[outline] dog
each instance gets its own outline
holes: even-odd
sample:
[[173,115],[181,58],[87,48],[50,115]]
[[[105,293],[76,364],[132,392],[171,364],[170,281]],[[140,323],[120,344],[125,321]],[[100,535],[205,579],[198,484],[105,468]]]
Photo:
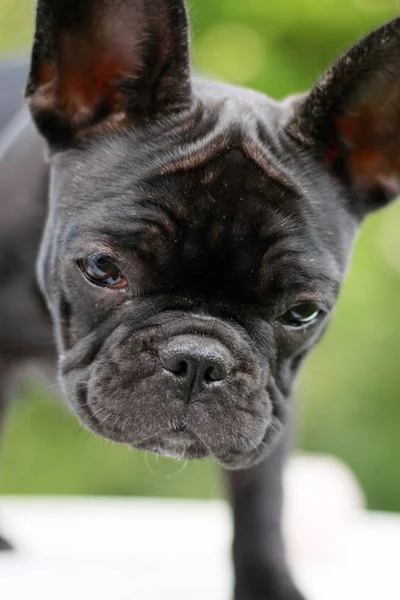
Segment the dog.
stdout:
[[[136,448],[181,458],[213,457],[226,473],[234,517],[235,600],[299,600],[303,597],[294,584],[287,565],[280,529],[281,478],[291,425],[293,385],[301,363],[326,330],[347,269],[355,236],[364,218],[396,198],[400,191],[400,18],[386,24],[355,45],[326,72],[311,91],[276,102],[259,93],[197,78],[191,72],[187,15],[183,0],[39,0],[31,66],[11,65],[1,71],[3,89],[0,191],[3,210],[0,226],[0,344],[1,406],[5,407],[5,391],[13,371],[32,357],[47,363],[57,355],[59,380],[71,407],[83,425],[103,437]],[[26,76],[27,105],[8,123]]]

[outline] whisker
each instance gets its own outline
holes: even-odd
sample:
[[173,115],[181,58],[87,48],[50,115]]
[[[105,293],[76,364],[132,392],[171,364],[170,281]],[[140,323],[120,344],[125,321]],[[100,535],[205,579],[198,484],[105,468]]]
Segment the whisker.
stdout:
[[145,462],[148,469],[150,473],[156,476],[157,476],[157,473],[151,468],[148,460],[148,456],[149,452],[147,451],[145,451]]
[[91,411],[92,416],[96,416],[102,412],[103,412],[107,409],[105,407],[101,407],[99,408],[95,411]]
[[123,434],[127,433],[126,432],[127,427],[130,421],[130,416],[128,416],[125,420],[121,428],[122,435]]
[[[188,464],[188,460],[186,459],[184,462],[183,466],[176,472],[165,477],[166,479],[170,479],[173,477],[177,476],[182,473],[185,468],[186,468]],[[184,454],[182,453],[181,457],[175,460],[183,460],[183,456]]]
[[99,425],[101,425],[105,423],[112,415],[113,413],[111,412],[107,414],[99,423]]

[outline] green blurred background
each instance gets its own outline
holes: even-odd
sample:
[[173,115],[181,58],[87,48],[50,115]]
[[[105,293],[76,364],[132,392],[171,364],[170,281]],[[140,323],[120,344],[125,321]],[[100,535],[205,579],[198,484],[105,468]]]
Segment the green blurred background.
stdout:
[[[299,444],[304,450],[335,454],[349,464],[365,488],[370,508],[400,510],[400,297],[400,203],[368,220],[359,238],[351,268],[330,330],[305,367],[298,385],[299,413]],[[359,37],[400,12],[400,2],[391,0],[190,0],[195,67],[203,72],[243,85],[255,87],[277,98],[308,88],[335,57]],[[94,438],[84,431],[44,383],[31,379],[18,391],[17,400],[9,414],[0,463],[0,493],[126,494],[212,498],[223,493],[218,471],[210,461],[189,464],[182,470],[182,464],[134,453]],[[0,0],[0,49],[5,56],[29,48],[32,33],[33,5],[32,0]]]

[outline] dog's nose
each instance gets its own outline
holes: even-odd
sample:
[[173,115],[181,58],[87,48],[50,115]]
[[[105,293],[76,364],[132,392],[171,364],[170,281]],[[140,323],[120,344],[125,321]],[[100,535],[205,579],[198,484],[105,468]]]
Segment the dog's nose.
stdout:
[[182,381],[190,393],[198,393],[218,382],[223,382],[227,377],[231,369],[232,358],[228,349],[216,340],[206,338],[202,336],[188,335],[176,336],[159,351],[159,358],[164,369]]

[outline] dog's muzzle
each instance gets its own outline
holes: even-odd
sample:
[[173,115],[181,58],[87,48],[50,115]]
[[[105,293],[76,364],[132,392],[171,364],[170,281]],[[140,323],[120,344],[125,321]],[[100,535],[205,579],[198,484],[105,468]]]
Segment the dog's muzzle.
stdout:
[[237,465],[250,453],[258,452],[273,417],[273,403],[268,385],[269,377],[267,364],[260,359],[245,331],[222,320],[170,315],[163,320],[135,331],[126,324],[121,324],[104,341],[99,352],[91,359],[86,346],[86,365],[78,359],[80,342],[62,365],[66,391],[83,423],[100,435],[117,442],[128,444],[133,447],[179,458],[197,458],[213,456],[223,465]]

